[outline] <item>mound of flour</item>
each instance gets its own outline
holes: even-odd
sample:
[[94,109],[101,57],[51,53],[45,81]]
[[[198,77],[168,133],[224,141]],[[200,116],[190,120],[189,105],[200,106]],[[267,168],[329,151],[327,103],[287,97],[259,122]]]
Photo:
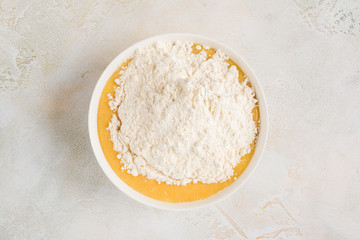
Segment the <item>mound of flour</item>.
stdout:
[[256,102],[254,91],[244,83],[239,83],[237,67],[227,64],[228,57],[219,49],[209,60],[204,49],[198,54],[191,53],[193,43],[177,41],[175,42],[158,42],[150,46],[139,48],[135,53],[127,68],[122,71],[120,76],[116,81],[115,96],[109,96],[110,100],[109,105],[114,112],[108,128],[114,148],[119,154],[117,156],[124,165],[123,169],[135,176],[140,174],[150,179],[169,184],[182,185],[192,182],[214,183],[227,180],[232,176],[234,167],[240,162],[240,158],[251,150],[250,146],[256,137],[257,129],[255,123],[252,119],[252,110],[255,106]]

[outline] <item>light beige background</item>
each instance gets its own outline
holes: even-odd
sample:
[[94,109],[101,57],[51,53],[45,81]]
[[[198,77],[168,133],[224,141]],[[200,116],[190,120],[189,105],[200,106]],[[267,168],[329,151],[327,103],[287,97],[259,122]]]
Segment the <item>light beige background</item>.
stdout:
[[[360,2],[356,0],[310,0],[180,1],[93,0],[85,1],[57,0],[31,1],[1,0],[0,5],[0,239],[289,239],[360,239],[360,233],[360,26]],[[202,34],[219,40],[233,48],[248,61],[260,78],[268,101],[271,125],[268,144],[259,168],[243,188],[217,206],[186,212],[170,212],[153,209],[139,204],[118,191],[101,171],[90,148],[87,129],[87,112],[92,91],[99,76],[110,61],[128,46],[147,37],[170,32],[186,32]]]

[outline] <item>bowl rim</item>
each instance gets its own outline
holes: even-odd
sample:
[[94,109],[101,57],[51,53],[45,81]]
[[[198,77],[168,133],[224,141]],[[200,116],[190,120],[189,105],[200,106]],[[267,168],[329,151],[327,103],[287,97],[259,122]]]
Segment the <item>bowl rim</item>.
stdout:
[[[101,75],[96,84],[91,98],[88,116],[88,124],[90,141],[95,156],[100,166],[105,174],[116,187],[128,196],[141,203],[151,207],[168,210],[183,210],[199,208],[214,204],[234,193],[245,183],[254,172],[258,166],[267,141],[269,120],[267,105],[263,90],[257,77],[254,72],[245,60],[233,50],[222,43],[208,37],[200,35],[188,33],[170,33],[155,36],[142,40],[130,46],[114,58]],[[208,46],[216,49],[220,49],[230,57],[243,71],[249,79],[255,91],[259,106],[260,112],[260,120],[259,133],[254,154],[244,172],[239,176],[237,180],[227,187],[213,195],[205,199],[196,201],[176,203],[165,202],[148,197],[136,191],[120,179],[112,169],[106,159],[101,147],[97,127],[97,115],[100,98],[104,87],[110,77],[122,63],[131,57],[137,48],[148,45],[158,41],[175,41],[180,40],[193,42]]]

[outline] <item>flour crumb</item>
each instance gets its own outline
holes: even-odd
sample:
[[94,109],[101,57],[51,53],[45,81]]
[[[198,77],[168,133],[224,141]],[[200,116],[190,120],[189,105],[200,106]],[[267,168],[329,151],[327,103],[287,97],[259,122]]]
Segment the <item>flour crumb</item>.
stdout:
[[[257,128],[252,115],[252,110],[256,105],[255,91],[246,85],[246,81],[240,83],[238,79],[239,73],[235,66],[230,66],[227,61],[229,57],[219,49],[208,59],[207,54],[204,50],[197,54],[192,53],[193,43],[180,41],[173,42],[157,42],[151,45],[137,49],[127,67],[121,71],[119,78],[115,80],[116,84],[115,93],[108,103],[113,114],[109,123],[110,139],[113,143],[113,147],[123,165],[122,169],[135,176],[141,175],[159,182],[176,185],[185,185],[191,182],[213,183],[227,181],[234,173],[234,168],[240,161],[242,156],[250,152],[251,146],[257,135]],[[210,49],[206,45],[202,49]]]

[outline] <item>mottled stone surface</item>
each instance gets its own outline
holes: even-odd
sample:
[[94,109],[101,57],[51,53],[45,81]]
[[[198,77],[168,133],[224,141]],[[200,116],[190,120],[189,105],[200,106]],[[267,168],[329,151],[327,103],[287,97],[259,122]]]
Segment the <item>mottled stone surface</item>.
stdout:
[[[80,1],[25,1],[1,0],[0,8],[0,239],[290,239],[360,239],[360,233],[360,54],[360,1],[315,0],[175,1],[98,0]],[[201,34],[220,40],[244,56],[259,76],[268,101],[271,126],[267,146],[258,170],[238,192],[215,206],[188,212],[167,212],[146,207],[132,200],[116,189],[102,172],[95,159],[89,143],[87,128],[87,116],[90,97],[96,81],[109,62],[120,52],[135,42],[151,36],[170,32],[188,32]]]

